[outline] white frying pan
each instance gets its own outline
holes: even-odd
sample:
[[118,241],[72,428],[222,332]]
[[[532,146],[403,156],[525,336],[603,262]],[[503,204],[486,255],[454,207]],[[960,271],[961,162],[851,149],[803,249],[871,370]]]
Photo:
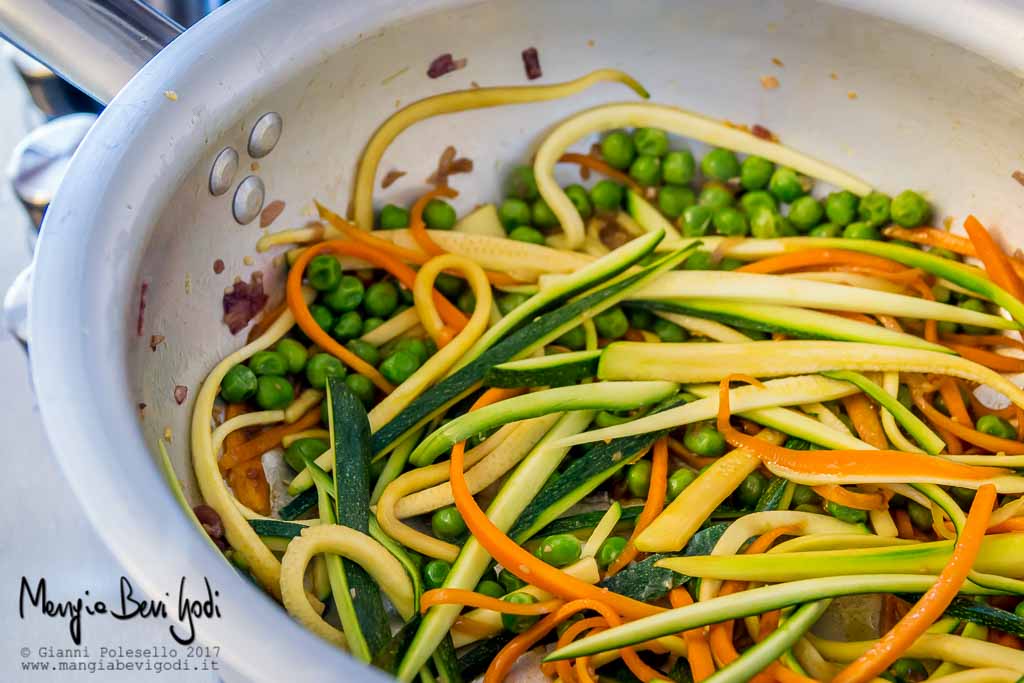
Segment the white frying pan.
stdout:
[[[446,89],[525,82],[520,51],[537,46],[546,82],[562,81],[604,65],[628,70],[645,84],[655,99],[739,122],[763,124],[792,146],[848,169],[883,190],[920,189],[937,201],[940,217],[974,211],[1014,241],[1024,237],[1024,190],[1010,175],[1024,164],[1024,6],[1005,0],[867,0],[825,4],[809,0],[654,2],[528,0],[517,2],[287,0],[234,0],[175,39],[175,27],[126,0],[6,0],[0,4],[0,24],[7,35],[110,104],[80,149],[48,214],[35,261],[27,323],[34,380],[47,432],[73,488],[101,534],[138,584],[155,596],[175,590],[184,572],[193,583],[211,579],[224,618],[197,624],[200,640],[221,646],[221,658],[251,680],[319,680],[375,675],[293,623],[285,612],[213,553],[174,502],[155,464],[153,446],[169,429],[171,457],[188,494],[196,501],[187,445],[191,397],[214,362],[242,344],[221,323],[221,293],[237,277],[262,269],[272,289],[281,277],[269,254],[255,254],[259,219],[241,226],[232,211],[244,219],[273,199],[287,202],[273,229],[303,224],[314,196],[342,210],[347,204],[355,163],[368,135],[395,107]],[[419,192],[446,144],[477,162],[474,174],[458,178],[460,210],[497,198],[502,170],[527,158],[538,135],[559,118],[591,104],[627,98],[622,89],[605,84],[568,100],[453,115],[419,124],[398,139],[381,163],[381,173],[396,167],[409,173],[376,199],[407,202]],[[424,75],[431,60],[445,51],[469,59],[466,68],[433,81]],[[6,301],[8,327],[24,323],[28,276]],[[211,168],[226,147],[239,155],[235,173],[214,173],[226,192],[211,195]],[[272,150],[256,159],[275,140],[268,112],[280,116],[281,133]],[[136,334],[142,284],[146,286],[143,335]],[[191,390],[181,406],[173,397],[176,384]],[[761,76],[778,77],[780,88],[762,89]],[[227,265],[220,275],[212,270],[218,257]],[[152,334],[166,338],[153,352]]]

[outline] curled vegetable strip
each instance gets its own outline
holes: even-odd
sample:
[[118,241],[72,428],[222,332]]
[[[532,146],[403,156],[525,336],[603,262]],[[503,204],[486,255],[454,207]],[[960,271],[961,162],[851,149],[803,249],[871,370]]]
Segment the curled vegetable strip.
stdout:
[[[1017,671],[1019,676],[1024,674],[1024,652],[981,640],[948,634],[926,634],[922,635],[904,652],[903,656],[924,659],[940,660],[971,668],[997,667]],[[849,662],[854,660],[879,641],[874,640],[846,642],[834,641],[821,638],[812,633],[805,636],[826,659],[841,662]]]
[[653,127],[742,153],[755,154],[860,195],[869,193],[871,188],[868,184],[835,168],[776,143],[764,140],[715,120],[677,107],[644,103],[617,103],[592,108],[571,117],[556,127],[542,143],[535,156],[534,169],[539,192],[558,219],[565,234],[564,245],[573,250],[582,244],[585,232],[582,219],[572,203],[556,181],[553,174],[554,166],[570,146],[582,138],[602,131],[626,127]]
[[330,642],[341,647],[345,645],[344,634],[323,620],[310,606],[306,597],[303,583],[306,567],[314,556],[323,553],[339,555],[359,564],[383,590],[403,619],[409,619],[415,612],[413,586],[402,566],[387,549],[374,539],[353,529],[337,525],[321,525],[304,529],[300,536],[290,542],[281,562],[280,591],[285,608],[303,625]]
[[601,69],[575,80],[553,85],[481,88],[445,93],[414,102],[393,115],[375,131],[363,152],[357,172],[353,194],[353,213],[355,221],[362,229],[369,229],[373,224],[373,211],[372,198],[374,181],[380,160],[390,143],[403,131],[418,122],[437,115],[504,105],[540,102],[569,96],[582,91],[599,82],[616,82],[624,84],[642,97],[648,97],[646,90],[628,74],[612,69]]
[[[193,466],[203,500],[221,516],[227,540],[247,561],[253,575],[262,586],[276,597],[280,598],[280,564],[237,508],[219,470],[209,424],[215,400],[223,378],[234,365],[244,362],[258,351],[267,349],[290,330],[296,321],[289,311],[285,311],[267,330],[262,336],[226,357],[214,367],[203,383],[197,395],[191,423],[191,447]],[[307,302],[313,299],[313,291],[303,290],[302,297]]]
[[227,436],[236,431],[250,427],[266,425],[284,421],[284,410],[267,410],[247,413],[228,419],[214,430],[211,438],[212,442],[212,449],[215,455],[220,451]]

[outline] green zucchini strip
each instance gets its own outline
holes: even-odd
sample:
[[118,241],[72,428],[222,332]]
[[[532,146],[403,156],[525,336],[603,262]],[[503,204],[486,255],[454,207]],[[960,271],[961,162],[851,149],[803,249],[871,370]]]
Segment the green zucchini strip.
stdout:
[[610,506],[583,546],[581,553],[581,557],[593,557],[604,542],[611,535],[622,516],[622,506],[618,501],[614,501]]
[[620,212],[617,221],[620,225],[624,223],[633,222],[646,232],[654,232],[658,230],[663,230],[667,241],[678,243],[684,239],[671,221],[664,217],[662,213],[632,189],[626,189],[626,204],[628,213]]
[[628,127],[652,127],[705,142],[713,146],[729,148],[738,152],[757,155],[860,195],[868,194],[871,189],[866,183],[833,167],[774,142],[767,141],[713,119],[676,107],[643,103],[617,103],[593,108],[574,115],[555,127],[542,142],[535,155],[534,169],[538,190],[557,218],[564,232],[564,237],[557,245],[576,250],[583,242],[585,234],[583,220],[554,177],[554,166],[565,151],[582,138],[607,130]]
[[1015,613],[994,607],[983,602],[978,602],[961,598],[956,598],[947,609],[946,614],[968,621],[976,626],[991,627],[1020,636],[1024,636],[1024,617],[1017,616]]
[[755,675],[767,667],[781,656],[814,625],[831,603],[828,598],[802,605],[774,631],[762,640],[746,650],[741,656],[706,679],[707,683],[745,683],[753,679]]
[[[675,270],[666,273],[651,281],[631,296],[631,300],[711,300],[888,315],[900,317],[946,321],[1007,330],[1018,329],[1013,322],[1001,317],[907,295],[882,292],[851,286],[826,282],[816,282],[812,285],[798,279],[779,275],[726,271],[685,271]],[[560,281],[565,275],[544,275],[540,280],[541,287]]]
[[[767,381],[764,389],[752,386],[739,387],[730,390],[730,406],[733,412],[739,413],[760,408],[805,404],[810,402],[831,400],[857,393],[857,389],[848,383],[837,381],[814,375],[803,375]],[[718,409],[718,396],[714,395],[622,424],[586,432],[566,440],[563,445],[574,445],[624,437],[677,427],[715,417]],[[691,354],[697,356],[704,352],[703,347],[711,349],[719,345],[702,343],[699,350],[694,344]],[[641,344],[646,347],[659,347],[665,344]],[[639,365],[644,363],[643,359],[637,358]],[[605,355],[600,362],[605,365]],[[594,387],[601,383],[586,386]]]
[[375,505],[388,485],[404,472],[410,454],[423,433],[418,430],[400,442],[392,452],[388,455],[388,459],[378,477],[370,496],[370,505]]
[[649,381],[645,382],[599,382],[583,385],[550,389],[510,398],[458,417],[438,429],[424,439],[410,455],[410,462],[417,467],[428,465],[459,442],[479,433],[515,421],[559,411],[600,410],[629,410],[653,404],[666,399],[676,393],[678,386],[672,382]]
[[849,550],[859,548],[871,548],[913,545],[920,542],[911,540],[880,536],[873,534],[811,534],[786,540],[769,549],[768,553],[794,553],[823,550]]
[[[572,385],[596,375],[598,360],[602,352],[596,349],[556,354],[507,362],[490,368],[484,378],[484,385],[494,387],[521,387],[560,386]],[[588,319],[585,323],[594,324]],[[594,340],[596,346],[596,333]]]
[[761,377],[816,373],[834,370],[918,372],[950,375],[989,386],[1005,395],[1016,405],[1024,408],[1024,391],[1001,375],[981,365],[959,357],[934,352],[879,345],[849,342],[786,340],[727,344],[702,344],[699,348],[687,343],[646,344],[631,342],[615,342],[606,347],[599,363],[598,378],[604,380],[629,380],[662,379],[686,384],[719,381],[729,374],[740,373]]
[[790,306],[717,300],[704,298],[670,299],[636,303],[652,310],[666,310],[693,316],[709,318],[726,324],[769,332],[782,332],[799,338],[824,339],[881,344],[951,354],[955,353],[947,347],[927,341],[918,336],[818,311]]
[[734,329],[715,320],[661,310],[653,310],[654,315],[674,323],[682,327],[691,334],[706,337],[715,341],[737,343],[752,341],[750,337]]
[[[498,528],[508,531],[532,498],[523,492],[538,491],[558,466],[569,449],[554,447],[554,442],[563,437],[584,430],[593,417],[593,410],[565,413],[508,478],[487,510],[488,517]],[[400,664],[396,676],[401,681],[411,681],[450,629],[462,609],[460,605],[438,605],[430,609],[423,617],[421,625]],[[475,538],[470,537],[460,552],[446,578],[444,587],[472,590],[483,575],[491,559],[487,552]]]
[[[882,410],[880,416],[884,432],[893,446],[900,450],[911,452],[926,452],[913,443],[906,437],[899,427],[893,413],[888,410]],[[882,386],[887,394],[898,401],[898,394],[900,381],[898,372],[884,372]]]
[[369,535],[387,549],[403,567],[411,582],[413,589],[413,601],[416,608],[419,604],[419,599],[423,592],[423,585],[419,567],[409,554],[406,548],[386,534],[372,515],[368,525]]
[[[554,661],[590,655],[607,650],[632,645],[654,638],[731,619],[761,614],[769,610],[783,608],[816,600],[851,595],[893,592],[906,592],[906,586],[920,586],[919,592],[925,592],[937,579],[937,575],[917,574],[880,574],[816,578],[760,587],[669,610],[625,624],[579,640],[548,655],[544,661]],[[961,593],[967,595],[991,595],[996,593],[968,582],[963,585]]]
[[946,447],[941,438],[888,391],[858,372],[850,371],[830,371],[823,374],[827,377],[852,383],[877,402],[900,423],[910,436],[929,454],[936,455]]
[[[710,556],[679,557],[663,560],[660,565],[686,575],[705,579],[757,581],[773,583],[833,576],[862,574],[939,573],[950,560],[954,541],[944,540],[917,544],[832,550],[768,553],[753,555],[735,555],[715,549]],[[1008,577],[1024,577],[1024,543],[1012,533],[986,536],[975,565],[979,571],[999,573]]]
[[[995,667],[1012,670],[1019,674],[1024,674],[1024,652],[985,641],[948,634],[924,634],[903,654],[907,657],[942,660],[970,668],[982,668]],[[876,641],[843,642],[824,639],[809,633],[806,637],[821,653],[827,659],[840,662],[851,662],[868,650]]]

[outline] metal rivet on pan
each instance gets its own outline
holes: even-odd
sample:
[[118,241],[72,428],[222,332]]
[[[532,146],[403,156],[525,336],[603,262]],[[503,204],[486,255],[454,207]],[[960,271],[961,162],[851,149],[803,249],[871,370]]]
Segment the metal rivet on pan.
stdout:
[[239,154],[231,147],[225,147],[218,154],[213,163],[209,180],[209,191],[214,196],[224,195],[230,188],[239,167]]
[[261,158],[269,154],[280,139],[283,125],[282,117],[277,112],[270,112],[262,116],[256,121],[250,134],[248,146],[248,153],[253,158]]
[[235,220],[242,225],[248,224],[258,216],[263,206],[265,195],[265,188],[262,180],[254,175],[250,175],[241,181],[234,195],[232,207]]

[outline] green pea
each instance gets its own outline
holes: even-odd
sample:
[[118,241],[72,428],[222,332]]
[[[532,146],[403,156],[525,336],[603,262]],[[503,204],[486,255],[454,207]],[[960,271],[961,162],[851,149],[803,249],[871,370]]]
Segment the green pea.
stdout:
[[488,578],[479,582],[475,588],[475,592],[494,598],[501,598],[505,593],[505,591],[501,584]]
[[687,149],[668,152],[665,156],[662,163],[662,171],[664,182],[671,185],[684,186],[692,182],[695,176],[696,164],[692,153]]
[[498,575],[498,580],[504,589],[506,594],[511,593],[522,588],[527,585],[524,581],[507,569],[505,569]]
[[767,484],[767,478],[758,471],[754,471],[744,479],[738,488],[736,493],[738,502],[742,508],[754,508],[762,495]]
[[523,225],[513,229],[508,235],[509,239],[524,242],[541,245],[546,243],[544,235],[539,231],[532,227]]
[[528,295],[513,292],[504,294],[498,297],[497,304],[500,312],[504,315],[506,315],[530,298]]
[[446,273],[440,273],[435,280],[434,287],[447,298],[455,298],[463,291],[464,283],[462,279],[453,275]]
[[788,218],[796,227],[800,231],[805,232],[819,224],[824,216],[824,209],[820,202],[810,196],[805,196],[797,199],[790,205],[789,209]]
[[735,155],[731,150],[720,148],[714,148],[705,155],[701,162],[701,169],[704,176],[710,179],[724,181],[740,176],[741,170],[740,164]]
[[805,185],[808,181],[789,168],[783,167],[777,167],[771,176],[768,187],[770,192],[782,203],[790,203],[799,197],[808,193],[809,187]]
[[321,329],[328,332],[334,323],[334,315],[327,307],[319,304],[314,304],[309,306],[311,316]]
[[855,221],[857,217],[857,210],[859,199],[855,194],[847,190],[830,193],[825,200],[825,211],[828,221],[837,225],[843,227]]
[[745,262],[735,258],[729,257],[725,257],[719,262],[718,266],[720,270],[727,271],[735,270],[745,265]]
[[406,351],[413,354],[418,360],[420,364],[424,363],[431,355],[424,340],[416,338],[406,338],[398,340],[390,354],[385,354],[389,357],[394,353],[400,351]]
[[641,330],[651,330],[655,322],[655,317],[649,310],[638,308],[631,308],[628,314],[630,325],[633,328]]
[[644,155],[637,155],[637,157],[630,166],[628,174],[640,184],[646,186],[653,186],[659,184],[661,180],[661,160],[658,156]]
[[306,459],[315,459],[328,450],[328,445],[326,441],[316,438],[304,438],[292,442],[285,451],[284,456],[285,461],[291,468],[297,472],[306,469]]
[[305,371],[306,378],[311,387],[317,389],[324,389],[326,385],[326,380],[330,377],[343,378],[346,374],[346,369],[339,359],[327,353],[317,353],[307,363]]
[[766,208],[758,208],[753,211],[750,216],[750,225],[751,233],[754,237],[762,239],[769,239],[781,236],[783,232],[783,218],[777,211]]
[[896,196],[891,202],[890,211],[893,222],[904,227],[916,227],[924,224],[929,219],[931,211],[928,202],[919,194],[910,190],[905,190]]
[[986,434],[1005,439],[1014,439],[1016,436],[1016,430],[1010,423],[996,415],[982,415],[976,422],[976,429]]
[[779,225],[779,235],[785,237],[798,236],[800,233],[790,220],[786,217],[781,217]]
[[685,209],[694,205],[696,201],[695,194],[691,188],[667,185],[660,188],[658,192],[658,207],[665,216],[674,219],[680,217]]
[[586,335],[582,326],[578,326],[573,328],[556,339],[556,343],[567,347],[573,350],[580,350],[585,347],[586,339]]
[[794,491],[792,501],[793,505],[812,505],[818,503],[820,497],[813,490],[811,487],[804,485],[797,485]]
[[271,375],[282,376],[288,373],[288,360],[284,355],[276,351],[269,351],[266,350],[255,352],[248,362],[250,369],[258,376]]
[[601,568],[607,567],[613,563],[623,551],[627,542],[625,538],[613,536],[606,539],[601,545],[595,555],[595,559]]
[[864,524],[867,520],[867,513],[863,510],[859,510],[835,503],[831,501],[826,501],[825,506],[825,510],[832,516],[841,521],[853,524]]
[[399,295],[398,288],[389,280],[373,283],[366,291],[363,302],[363,308],[369,315],[382,318],[387,318],[393,314],[398,304]]
[[459,296],[456,302],[456,307],[465,314],[470,314],[474,311],[476,304],[475,296],[471,290],[467,289]]
[[731,206],[733,202],[733,197],[732,192],[722,184],[715,182],[705,184],[698,197],[698,204],[707,207],[713,211],[724,207]]
[[976,493],[975,490],[961,487],[949,487],[948,492],[960,506],[966,509],[969,509],[974,499]]
[[624,194],[623,188],[613,181],[605,179],[598,182],[591,188],[590,195],[591,200],[595,208],[600,211],[617,211],[621,206]]
[[602,159],[614,168],[622,170],[628,168],[634,158],[636,151],[633,138],[623,131],[612,131],[602,139],[600,148]]
[[638,154],[657,156],[663,156],[667,153],[669,144],[668,137],[664,130],[653,128],[637,128],[633,134],[633,141]]
[[356,311],[349,311],[339,316],[334,326],[331,331],[332,336],[336,339],[343,342],[359,337],[363,332],[362,316]]
[[608,339],[618,339],[625,335],[629,327],[629,323],[623,310],[616,306],[608,309],[600,313],[594,317],[594,323],[599,336]]
[[766,208],[774,211],[778,211],[778,203],[774,196],[765,190],[755,190],[744,193],[740,198],[739,202],[742,209],[749,214],[753,214],[758,208]]
[[419,368],[420,364],[419,360],[412,352],[406,351],[396,351],[382,362],[379,368],[382,375],[390,382],[397,385],[408,379]]
[[515,167],[510,174],[507,181],[506,194],[519,199],[530,201],[536,199],[539,195],[535,177],[532,167],[523,165]]
[[807,235],[814,237],[828,237],[826,238],[838,237],[841,233],[841,227],[833,223],[824,223],[812,228]]
[[[372,344],[360,339],[352,339],[346,345],[347,348],[364,361],[372,366],[376,366],[380,360],[380,354],[377,348]],[[364,334],[366,325],[364,321]]]
[[594,425],[600,428],[615,426],[629,421],[633,418],[625,415],[621,416],[609,411],[602,410],[598,412],[594,419]]
[[593,213],[593,209],[586,189],[580,185],[574,184],[565,188],[565,192],[581,217],[585,220],[591,217]]
[[315,289],[322,292],[333,290],[341,280],[342,274],[342,268],[337,258],[331,255],[321,254],[313,258],[309,263],[306,270],[306,278],[310,285]]
[[275,351],[285,358],[287,366],[287,371],[290,375],[299,373],[304,369],[308,356],[306,348],[302,343],[290,338],[282,338],[274,347]]
[[690,256],[686,258],[683,264],[683,269],[688,270],[715,270],[711,252],[704,250],[696,250]]
[[651,472],[652,466],[650,460],[640,460],[627,468],[626,476],[627,488],[631,496],[641,498],[646,496],[650,485]]
[[844,228],[841,236],[848,239],[855,239],[876,240],[881,239],[881,235],[876,226],[870,224],[862,221],[851,223]]
[[902,658],[892,664],[890,670],[897,680],[907,683],[914,681],[922,681],[926,679],[928,675],[928,671],[918,659]]
[[257,404],[265,410],[271,410],[284,409],[292,403],[294,396],[293,388],[290,382],[283,377],[277,376],[266,375],[258,377],[256,397]]
[[362,375],[352,373],[345,377],[345,383],[348,389],[366,406],[371,406],[374,396],[374,386],[371,380]]
[[535,554],[541,560],[556,567],[562,567],[570,564],[578,560],[582,549],[580,541],[571,534],[563,533],[542,538]]
[[451,564],[443,560],[435,559],[427,563],[423,569],[424,584],[429,589],[434,589],[442,587],[451,569]]
[[376,317],[369,317],[364,320],[363,329],[364,336],[381,325],[385,322],[382,318]]
[[727,447],[727,443],[722,433],[708,424],[700,426],[695,426],[687,430],[684,436],[684,446],[695,454],[702,457],[719,457],[725,453]]
[[[407,288],[399,283],[398,290],[400,303],[410,307],[414,304],[415,296],[411,289]],[[397,308],[394,313],[396,314],[400,312]]]
[[761,157],[752,155],[747,157],[743,162],[740,169],[740,182],[743,187],[748,190],[757,190],[766,187],[769,183],[774,170],[774,164],[766,159]]
[[335,313],[341,313],[354,310],[362,303],[364,295],[364,285],[359,278],[350,275],[346,275],[341,278],[337,287],[321,296],[320,301]]
[[820,506],[816,504],[802,504],[794,507],[794,511],[816,514],[821,514],[822,510]]
[[530,206],[527,202],[520,199],[513,198],[509,198],[502,203],[499,210],[499,218],[505,228],[509,230],[521,225],[529,225],[531,220],[531,211]]
[[680,222],[680,226],[685,237],[700,237],[708,234],[712,225],[712,212],[709,208],[699,205],[695,205],[687,208],[683,211]]
[[240,403],[250,399],[256,394],[258,381],[255,373],[248,366],[237,364],[228,370],[221,382],[220,391],[221,396],[227,403]]
[[382,229],[399,229],[408,227],[409,223],[409,213],[407,209],[391,204],[383,206],[379,216],[379,224]]
[[[531,627],[540,618],[537,616],[525,616],[510,614],[502,614],[501,619],[503,627],[507,630],[514,633],[522,633]],[[537,602],[536,598],[529,594],[521,592],[516,592],[504,597],[503,600],[516,604],[531,604]]]
[[[975,298],[967,298],[959,303],[958,307],[968,310],[981,313],[987,313],[984,303],[980,300]],[[963,331],[967,334],[985,334],[990,332],[990,329],[982,326],[964,324]]]
[[547,203],[542,197],[533,202],[531,211],[532,223],[539,228],[544,229],[551,228],[556,226],[560,223],[557,218]]
[[860,199],[858,207],[858,215],[859,219],[873,227],[878,227],[887,222],[890,216],[890,207],[891,201],[888,195],[876,191],[871,193]]
[[662,342],[671,343],[676,343],[686,341],[689,336],[682,327],[668,320],[657,318],[652,324],[651,329],[659,338]]
[[1017,617],[1024,618],[1024,601],[1020,601],[1015,608],[1014,613]]
[[435,536],[446,541],[455,541],[467,533],[467,527],[458,510],[453,506],[438,509],[431,517],[431,527]]
[[671,501],[677,498],[680,493],[696,479],[697,475],[693,470],[682,468],[672,473],[669,478],[667,484],[667,499]]
[[441,199],[436,198],[429,201],[423,211],[423,219],[427,228],[435,230],[449,230],[453,228],[456,222],[457,218],[455,210],[449,203]]
[[713,214],[713,223],[716,230],[719,234],[729,236],[743,236],[747,234],[750,228],[747,218],[742,212],[735,208],[727,206],[715,210]]
[[932,525],[932,517],[930,509],[923,506],[913,501],[908,501],[907,510],[909,517],[914,526],[920,529],[931,529]]

